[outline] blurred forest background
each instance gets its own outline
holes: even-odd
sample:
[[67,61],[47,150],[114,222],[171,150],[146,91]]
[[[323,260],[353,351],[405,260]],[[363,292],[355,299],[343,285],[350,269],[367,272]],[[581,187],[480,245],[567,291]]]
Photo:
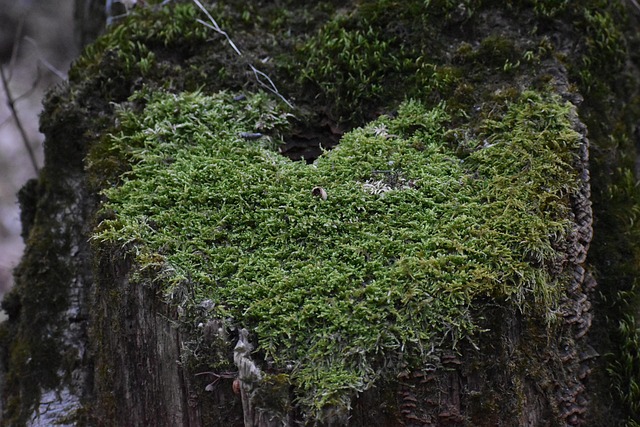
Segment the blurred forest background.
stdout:
[[37,174],[14,113],[9,104],[8,93],[13,100],[16,112],[34,156],[38,169],[43,167],[43,137],[39,130],[38,120],[42,107],[41,101],[48,88],[63,81],[72,60],[77,56],[79,48],[74,36],[74,0],[0,0],[0,63],[4,80],[8,86],[0,82],[0,298],[12,285],[12,270],[19,262],[23,249],[19,210],[16,194],[26,181]]

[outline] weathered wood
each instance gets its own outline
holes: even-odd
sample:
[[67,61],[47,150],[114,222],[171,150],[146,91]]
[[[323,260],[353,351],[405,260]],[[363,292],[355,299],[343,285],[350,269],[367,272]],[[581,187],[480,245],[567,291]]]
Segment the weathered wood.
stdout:
[[[606,413],[614,408],[601,354],[611,342],[601,336],[612,333],[605,302],[597,302],[594,264],[600,268],[621,261],[600,254],[589,260],[595,225],[611,212],[602,201],[623,179],[612,170],[635,166],[636,146],[608,147],[604,131],[615,129],[620,141],[630,138],[638,91],[637,56],[624,49],[638,41],[623,25],[606,21],[621,16],[617,6],[576,5],[577,12],[543,1],[495,3],[410,2],[405,6],[391,2],[348,2],[339,7],[292,2],[248,5],[234,1],[216,7],[244,45],[244,58],[227,51],[226,40],[209,47],[220,33],[204,33],[189,11],[172,2],[163,9],[139,5],[125,22],[77,63],[66,86],[53,90],[46,101],[41,127],[46,137],[46,165],[38,180],[27,184],[20,195],[27,252],[16,274],[16,288],[2,303],[9,317],[0,334],[3,421],[8,425],[68,425],[143,426],[245,426],[270,427],[312,424],[366,426],[584,426],[623,421],[634,413]],[[266,359],[250,329],[215,316],[210,299],[190,306],[199,285],[189,275],[168,291],[162,284],[169,274],[152,261],[144,265],[135,257],[142,242],[106,243],[93,240],[102,222],[116,219],[120,212],[100,210],[105,191],[118,185],[132,164],[106,142],[123,132],[115,107],[141,113],[143,93],[239,90],[249,93],[265,86],[255,81],[248,65],[260,63],[298,110],[280,151],[296,160],[305,155],[315,157],[338,142],[342,134],[384,113],[393,118],[403,97],[461,105],[461,113],[451,123],[465,122],[467,134],[477,133],[494,109],[506,108],[531,87],[571,103],[571,126],[579,136],[579,147],[570,164],[578,181],[578,191],[568,196],[569,237],[554,242],[557,258],[528,261],[564,285],[554,309],[540,312],[488,295],[476,296],[469,314],[482,331],[452,346],[447,335],[425,355],[421,364],[387,372],[381,356],[379,380],[351,393],[350,407],[326,406],[314,418],[301,406],[295,383],[290,380],[294,366],[278,366]],[[319,27],[360,33],[361,43],[336,54],[328,47],[326,62],[348,82],[326,82],[310,61],[307,80],[299,78],[302,57],[314,54],[298,47],[318,36]],[[77,2],[82,41],[95,38],[102,18],[84,8],[99,2]],[[433,67],[427,79],[435,88],[427,95],[405,84]],[[619,35],[619,39],[598,39],[597,26],[573,27],[578,22],[594,22]],[[591,155],[595,160],[600,204],[593,208]],[[438,49],[428,52],[411,51],[426,38]],[[620,91],[608,70],[629,76]],[[237,134],[265,141],[267,134],[248,129]],[[401,14],[403,6],[424,14],[408,20]],[[616,236],[633,247],[628,230]],[[394,138],[383,129],[375,129],[377,138]],[[454,134],[452,146],[471,136]],[[164,33],[174,21],[185,28]],[[375,43],[378,56],[362,51]],[[405,62],[384,68],[405,53]],[[365,68],[355,76],[352,61]],[[322,202],[332,198],[321,186],[322,192]],[[425,29],[416,35],[415,19]],[[593,117],[613,104],[612,112]],[[541,303],[529,294],[531,306]],[[406,91],[398,94],[384,84]],[[474,150],[459,143],[458,150]],[[294,40],[278,39],[286,33]],[[318,40],[316,50],[326,49]]]

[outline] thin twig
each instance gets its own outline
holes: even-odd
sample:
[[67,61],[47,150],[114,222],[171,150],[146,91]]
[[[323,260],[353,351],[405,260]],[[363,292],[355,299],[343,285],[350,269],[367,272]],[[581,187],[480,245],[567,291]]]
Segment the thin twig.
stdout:
[[[257,81],[261,85],[276,95],[291,108],[293,109],[292,104],[279,93],[275,85],[271,79],[264,73],[256,69],[253,65],[249,64],[249,66],[253,71]],[[260,78],[260,76],[266,78],[270,85],[265,84]]]
[[24,39],[31,44],[35,49],[40,62],[51,72],[55,75],[62,80],[66,80],[67,77],[65,73],[59,70],[48,61],[44,57],[40,51],[36,41],[30,37],[26,36],[25,35]]
[[233,372],[226,372],[218,373],[220,374],[210,371],[203,371],[205,372],[200,372],[193,375],[197,376],[206,375],[210,375],[214,377],[215,378],[224,378],[228,379],[237,377],[238,374]]
[[[237,47],[235,44],[225,31],[221,30],[217,23],[211,17],[213,24],[213,25],[210,24],[200,19],[197,19],[197,23],[198,22],[215,31],[222,35],[226,38],[228,42],[231,46],[236,52],[239,56],[243,56],[241,52]],[[197,3],[197,0],[193,0],[196,1]]]
[[12,51],[11,58],[9,64],[9,74],[7,78],[8,81],[11,81],[12,77],[13,70],[15,69],[15,62],[16,64],[19,49],[22,31],[24,26],[25,18],[26,17],[22,16],[18,23],[18,26],[16,30]]
[[[224,36],[229,44],[240,57],[243,57],[242,53],[227,33],[220,27],[216,21],[206,9],[199,0],[192,0],[205,14],[211,23],[206,22],[200,19],[197,19],[198,22]],[[282,95],[279,92],[272,80],[263,72],[257,69],[252,64],[248,63],[249,66],[253,72],[258,84],[265,88],[277,96],[291,108],[293,109],[293,105]],[[267,84],[260,78],[262,77],[267,80],[269,84]]]
[[200,9],[202,10],[214,26],[210,26],[198,19],[197,21],[200,22],[213,29],[217,32],[225,37],[229,43],[239,56],[243,56],[241,52],[234,43],[226,32],[222,30],[215,20],[202,4],[199,0],[193,0]]
[[[40,68],[36,68],[36,71],[37,75],[33,81],[30,89],[27,90],[17,97],[13,99],[14,104],[16,104],[23,99],[27,98],[36,91],[41,80],[41,73]],[[6,80],[10,81],[10,78]]]
[[9,82],[5,74],[4,67],[0,67],[0,74],[3,86],[7,99],[7,103],[15,120],[18,129],[21,135],[23,143],[28,153],[33,167],[36,174],[38,174],[39,170],[35,156],[33,150],[30,145],[26,132],[19,118],[15,105],[15,101],[10,91]]

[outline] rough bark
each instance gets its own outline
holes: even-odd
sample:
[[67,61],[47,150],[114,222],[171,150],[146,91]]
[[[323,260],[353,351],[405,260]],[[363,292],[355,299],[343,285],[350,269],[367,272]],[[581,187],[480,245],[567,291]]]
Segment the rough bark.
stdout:
[[[632,135],[639,119],[637,35],[630,31],[638,13],[631,3],[588,2],[574,11],[555,2],[431,2],[408,2],[419,11],[434,15],[422,35],[399,13],[387,22],[379,16],[403,5],[369,1],[311,5],[293,2],[246,6],[234,2],[217,7],[245,56],[238,57],[220,34],[206,33],[190,14],[175,18],[173,9],[139,8],[87,51],[71,72],[69,82],[48,94],[41,124],[45,138],[46,164],[39,178],[28,183],[20,193],[23,228],[27,249],[16,275],[16,288],[2,301],[9,318],[1,327],[2,416],[6,425],[47,425],[266,426],[313,424],[367,426],[492,426],[621,425],[639,415],[628,404],[614,402],[604,352],[618,353],[619,340],[612,338],[618,319],[639,308],[632,281],[640,254],[632,240],[636,229],[611,227],[609,217],[625,222],[637,206],[637,191],[622,190],[626,170],[636,168],[637,148]],[[168,296],[161,286],[165,272],[136,261],[136,244],[89,244],[101,221],[113,219],[118,213],[101,210],[102,191],[117,185],[131,165],[108,150],[108,134],[119,131],[115,106],[142,109],[129,96],[163,90],[174,92],[255,91],[261,87],[248,67],[267,55],[279,58],[261,63],[285,97],[295,100],[297,120],[283,136],[282,153],[294,159],[316,157],[323,149],[335,146],[343,133],[397,107],[403,97],[421,96],[433,103],[460,104],[468,116],[455,118],[474,133],[477,117],[497,105],[496,98],[538,87],[572,104],[571,125],[581,138],[573,164],[580,188],[570,199],[571,233],[555,249],[564,256],[540,264],[557,278],[568,278],[553,313],[537,313],[487,296],[474,299],[473,314],[483,332],[455,347],[439,347],[419,366],[411,366],[396,376],[382,376],[375,386],[353,394],[349,412],[325,408],[321,417],[311,418],[298,404],[293,384],[264,381],[262,374],[270,369],[241,325],[231,332],[216,318],[193,325],[191,320],[204,318],[211,309],[206,300],[196,307],[184,305],[194,291],[189,282]],[[398,50],[381,54],[398,56],[426,37],[438,49],[428,53],[435,69],[459,69],[458,79],[425,96],[408,84],[414,76],[380,65],[402,92],[360,93],[344,82],[327,82],[317,74],[308,81],[298,77],[300,63],[309,52],[295,45],[306,43],[332,19],[347,28],[369,25]],[[627,275],[597,298],[595,273],[605,276],[624,266]],[[630,260],[608,251],[613,242],[623,242]],[[166,26],[174,20],[184,27],[172,33],[153,26],[156,21]],[[614,300],[624,290],[630,309],[624,312]],[[634,196],[609,204],[625,191]],[[529,50],[540,58],[528,63]],[[616,31],[619,38],[595,32]],[[588,26],[609,19],[608,26]],[[594,240],[594,226],[604,237]],[[351,75],[336,68],[336,77]],[[211,36],[219,43],[208,47]]]

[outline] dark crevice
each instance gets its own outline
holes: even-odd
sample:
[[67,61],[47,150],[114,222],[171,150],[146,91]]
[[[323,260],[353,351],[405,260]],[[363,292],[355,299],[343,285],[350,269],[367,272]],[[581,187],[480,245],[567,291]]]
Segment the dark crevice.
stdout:
[[279,148],[279,152],[290,159],[296,161],[304,161],[310,164],[317,159],[323,152],[335,148],[338,144],[345,131],[340,125],[325,119],[321,121],[319,125],[300,125],[294,126],[290,134],[284,137],[284,142]]

